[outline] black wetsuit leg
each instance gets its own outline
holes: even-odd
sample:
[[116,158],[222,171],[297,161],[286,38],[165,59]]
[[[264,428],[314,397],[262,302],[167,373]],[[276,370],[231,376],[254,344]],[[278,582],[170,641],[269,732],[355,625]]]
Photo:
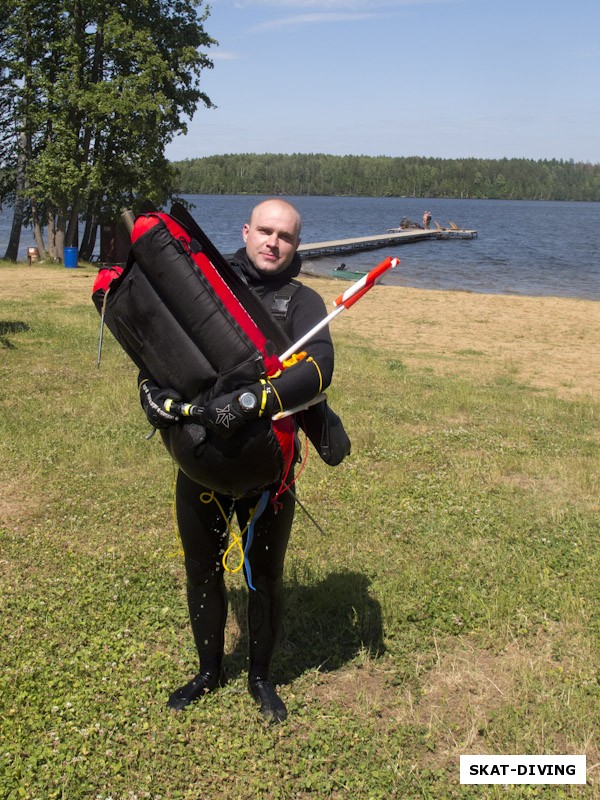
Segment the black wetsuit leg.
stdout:
[[[205,504],[199,497],[207,490],[187,477],[183,472],[179,471],[176,488],[176,508],[178,525],[185,558],[188,607],[192,631],[200,662],[200,670],[193,680],[170,695],[169,707],[180,709],[217,687],[221,680],[225,625],[227,617],[227,598],[223,573],[222,556],[227,544],[228,535],[227,522],[214,500]],[[218,499],[225,513],[230,516],[233,511],[232,499],[218,495]]]
[[[203,503],[199,497],[208,490],[194,482],[180,471],[177,479],[176,496],[177,519],[185,557],[188,605],[191,625],[200,661],[200,672],[187,684],[174,692],[170,697],[169,706],[176,709],[183,708],[218,686],[221,674],[227,606],[222,560],[228,538],[227,521],[215,502]],[[293,519],[295,503],[291,495],[284,493],[274,508],[270,502],[254,526],[254,538],[248,556],[254,589],[249,589],[248,604],[248,626],[250,661],[248,685],[253,698],[259,702],[263,716],[271,721],[280,722],[287,716],[285,706],[270,682],[271,663],[281,628],[283,613],[283,566]],[[260,495],[237,500],[221,495],[215,495],[229,520],[234,510],[241,530],[246,528],[252,511],[257,505]]]
[[[276,644],[280,633],[283,614],[283,567],[294,514],[295,503],[293,497],[286,492],[279,499],[276,508],[270,502],[255,526],[254,538],[248,556],[254,590],[250,589],[248,597],[248,627],[250,662],[248,684],[251,694],[261,707],[261,712],[269,721],[280,722],[287,716],[285,706],[270,683],[271,665]],[[236,501],[236,512],[241,529],[246,525],[251,508],[257,503],[255,499]]]

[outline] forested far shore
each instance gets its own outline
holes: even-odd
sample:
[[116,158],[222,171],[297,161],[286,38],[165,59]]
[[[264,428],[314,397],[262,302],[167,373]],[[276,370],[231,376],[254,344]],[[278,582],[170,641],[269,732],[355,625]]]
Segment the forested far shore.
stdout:
[[183,194],[264,194],[393,197],[406,196],[487,199],[507,199],[577,201],[600,201],[600,164],[595,164],[558,160],[502,159],[449,159],[422,157],[338,156],[323,154],[227,154],[172,162],[178,173],[176,190]]

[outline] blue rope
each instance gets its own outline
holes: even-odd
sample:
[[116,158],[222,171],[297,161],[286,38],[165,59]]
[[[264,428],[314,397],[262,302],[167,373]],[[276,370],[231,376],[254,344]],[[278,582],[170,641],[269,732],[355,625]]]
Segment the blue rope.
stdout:
[[250,589],[256,591],[252,581],[252,572],[248,556],[254,536],[254,530],[256,521],[260,518],[266,508],[269,497],[269,491],[265,490],[261,496],[248,527],[245,547],[244,550],[244,570],[247,583]]

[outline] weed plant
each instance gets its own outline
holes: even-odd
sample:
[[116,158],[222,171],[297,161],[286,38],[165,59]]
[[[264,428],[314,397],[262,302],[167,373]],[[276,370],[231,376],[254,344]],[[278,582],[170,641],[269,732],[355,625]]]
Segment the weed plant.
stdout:
[[[245,588],[239,575],[229,575],[230,616],[227,632],[227,686],[180,715],[166,709],[167,695],[197,670],[196,656],[187,619],[183,565],[172,514],[173,465],[157,436],[147,441],[148,428],[137,398],[135,369],[107,331],[100,370],[95,366],[99,319],[87,297],[70,304],[42,289],[33,300],[0,301],[0,465],[2,484],[0,797],[10,800],[186,800],[455,798],[592,797],[598,786],[598,582],[599,405],[594,399],[563,400],[507,378],[487,382],[434,373],[426,363],[406,368],[401,343],[393,354],[374,351],[367,336],[349,338],[335,329],[337,372],[329,396],[353,440],[353,454],[337,469],[326,467],[312,450],[297,486],[299,498],[324,529],[321,533],[298,508],[286,568],[286,623],[273,671],[290,712],[286,724],[265,727],[246,691]],[[459,786],[459,754],[588,754],[588,786]]]

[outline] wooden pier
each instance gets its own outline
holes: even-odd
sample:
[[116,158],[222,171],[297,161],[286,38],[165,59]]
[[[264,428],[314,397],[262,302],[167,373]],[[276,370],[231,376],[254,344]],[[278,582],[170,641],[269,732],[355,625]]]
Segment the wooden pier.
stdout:
[[305,258],[311,257],[316,258],[337,254],[355,252],[426,240],[439,239],[472,239],[477,237],[477,231],[454,227],[450,228],[416,229],[390,229],[384,234],[372,236],[313,243],[301,244],[298,249],[299,254]]

